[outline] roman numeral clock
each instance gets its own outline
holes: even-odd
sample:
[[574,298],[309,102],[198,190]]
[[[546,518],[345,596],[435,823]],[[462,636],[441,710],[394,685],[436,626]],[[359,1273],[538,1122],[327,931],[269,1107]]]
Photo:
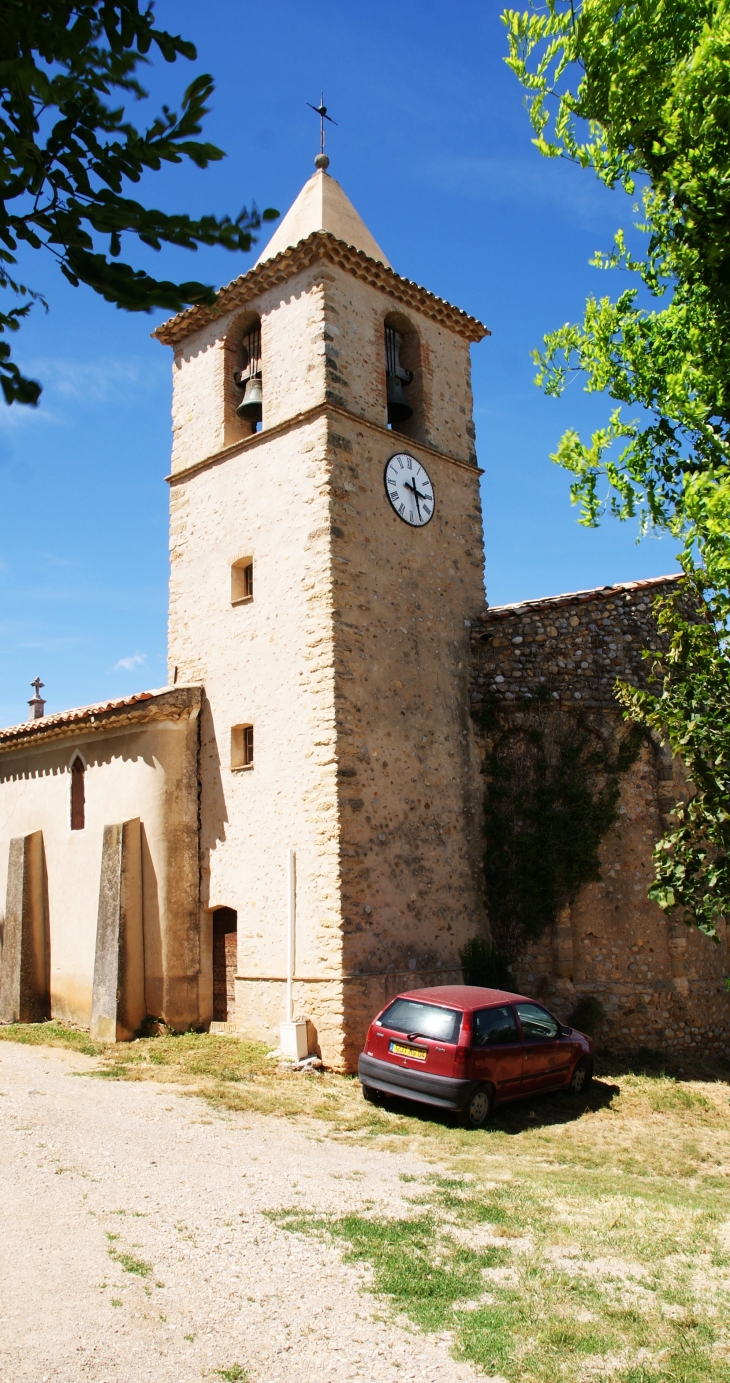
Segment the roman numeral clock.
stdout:
[[410,454],[403,452],[392,455],[386,464],[384,477],[386,493],[391,504],[396,513],[404,522],[417,527],[426,525],[433,516],[435,501],[431,480],[425,468]]

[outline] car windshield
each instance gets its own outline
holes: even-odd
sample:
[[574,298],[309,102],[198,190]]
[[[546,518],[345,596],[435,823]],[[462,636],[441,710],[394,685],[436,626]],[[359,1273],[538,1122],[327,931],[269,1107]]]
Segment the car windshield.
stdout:
[[378,1022],[389,1029],[400,1033],[411,1034],[451,1043],[457,1042],[461,1022],[462,1012],[414,1000],[398,998],[382,1014]]

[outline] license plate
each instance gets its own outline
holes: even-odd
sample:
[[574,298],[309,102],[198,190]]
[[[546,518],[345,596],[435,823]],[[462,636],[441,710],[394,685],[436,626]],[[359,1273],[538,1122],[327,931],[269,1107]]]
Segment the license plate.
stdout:
[[404,1044],[391,1040],[389,1044],[389,1051],[393,1054],[413,1059],[419,1061],[426,1061],[429,1050]]

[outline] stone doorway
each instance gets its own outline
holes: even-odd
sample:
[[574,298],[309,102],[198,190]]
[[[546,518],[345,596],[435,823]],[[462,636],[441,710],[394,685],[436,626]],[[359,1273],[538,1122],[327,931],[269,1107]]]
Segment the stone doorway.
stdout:
[[229,907],[219,907],[213,913],[213,1021],[219,1023],[233,1023],[235,1019],[235,978],[237,967],[237,912]]

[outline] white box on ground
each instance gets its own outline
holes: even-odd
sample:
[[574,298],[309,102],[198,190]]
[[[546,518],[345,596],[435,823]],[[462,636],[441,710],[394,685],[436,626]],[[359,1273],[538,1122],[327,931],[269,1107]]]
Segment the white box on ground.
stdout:
[[298,1060],[305,1058],[308,1054],[307,1020],[284,1021],[280,1025],[280,1051],[288,1057]]

